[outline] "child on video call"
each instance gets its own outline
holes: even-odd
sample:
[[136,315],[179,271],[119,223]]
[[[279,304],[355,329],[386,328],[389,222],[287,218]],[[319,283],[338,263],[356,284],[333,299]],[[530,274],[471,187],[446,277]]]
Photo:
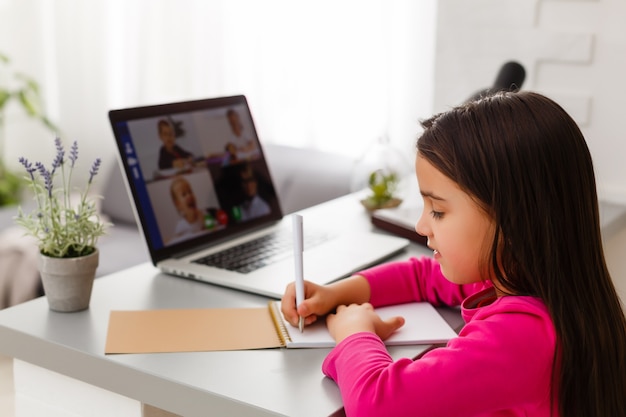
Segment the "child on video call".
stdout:
[[258,150],[252,137],[249,133],[245,131],[239,113],[233,109],[229,109],[226,114],[231,131],[230,142],[232,144],[236,147],[239,158],[247,159],[255,155],[258,151]]
[[[282,300],[282,312],[295,327],[301,314],[307,325],[325,316],[328,327],[337,344],[322,364],[323,373],[338,383],[347,416],[445,416],[626,417],[626,320],[604,259],[594,172],[591,156],[583,136],[573,119],[555,102],[535,92],[499,93],[458,107],[422,122],[424,130],[417,142],[416,173],[425,208],[415,227],[417,232],[427,237],[434,256],[385,263],[324,287],[305,281],[305,301],[296,309],[294,284],[288,286]],[[465,323],[457,338],[417,359],[392,360],[382,341],[404,324],[401,316],[382,322],[372,307],[424,300],[436,305],[460,306]]]
[[169,121],[165,119],[158,120],[157,126],[159,137],[162,142],[162,145],[160,149],[158,165],[159,169],[183,168],[189,165],[193,162],[193,155],[178,145],[176,143],[176,135],[173,127]]
[[241,211],[241,220],[246,221],[269,214],[271,211],[269,204],[258,194],[258,180],[254,171],[250,165],[243,165],[239,172],[239,177],[244,197],[244,201],[239,207]]
[[173,203],[181,217],[176,225],[175,232],[175,237],[196,233],[202,231],[205,227],[204,223],[205,221],[203,212],[197,206],[196,198],[190,183],[184,178],[179,176],[172,180],[170,187],[170,192]]

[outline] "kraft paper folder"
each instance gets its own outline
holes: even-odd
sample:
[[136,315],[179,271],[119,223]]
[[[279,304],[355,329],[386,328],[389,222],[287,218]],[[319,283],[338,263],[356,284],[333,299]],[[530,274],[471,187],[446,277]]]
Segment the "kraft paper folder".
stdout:
[[[253,308],[175,309],[124,311],[111,311],[105,350],[105,354],[183,352],[262,349],[271,348],[332,348],[335,344],[327,329],[323,319],[310,326],[306,327],[303,333],[285,321],[280,311],[280,303],[272,300],[267,307]],[[380,308],[376,310],[383,318],[399,315],[405,317],[405,325],[386,341],[386,345],[410,345],[444,343],[457,335],[454,331],[429,303],[416,302]]]

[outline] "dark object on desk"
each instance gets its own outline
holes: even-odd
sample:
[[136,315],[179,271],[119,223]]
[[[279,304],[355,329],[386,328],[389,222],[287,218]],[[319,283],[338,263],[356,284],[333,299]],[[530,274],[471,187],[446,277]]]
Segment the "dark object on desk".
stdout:
[[415,231],[415,225],[422,211],[422,206],[403,206],[395,208],[377,210],[372,212],[371,217],[372,224],[381,229],[391,233],[418,243],[427,246],[427,238],[419,234]]
[[513,61],[508,61],[501,68],[492,87],[481,90],[473,94],[467,101],[472,101],[488,95],[493,94],[499,91],[519,91],[521,88],[525,79],[526,72],[523,66],[517,62]]

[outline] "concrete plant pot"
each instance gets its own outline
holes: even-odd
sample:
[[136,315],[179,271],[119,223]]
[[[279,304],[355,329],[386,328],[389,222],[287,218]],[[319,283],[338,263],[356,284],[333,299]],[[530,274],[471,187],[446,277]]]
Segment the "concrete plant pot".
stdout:
[[95,273],[99,262],[99,252],[97,249],[92,253],[86,256],[70,258],[57,258],[39,255],[39,269],[46,297],[51,310],[61,312],[74,312],[87,309],[89,305]]

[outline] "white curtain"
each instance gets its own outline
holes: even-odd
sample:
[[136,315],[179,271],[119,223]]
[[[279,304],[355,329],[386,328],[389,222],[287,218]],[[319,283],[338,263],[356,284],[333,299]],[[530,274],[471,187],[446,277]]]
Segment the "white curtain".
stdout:
[[[400,148],[412,149],[420,118],[428,116],[432,108],[436,0],[320,0],[314,1],[274,0],[0,0],[0,51],[12,57],[14,66],[32,75],[40,82],[48,111],[68,142],[77,139],[88,159],[97,156],[114,158],[114,144],[107,118],[108,109],[235,94],[246,94],[262,141],[329,150],[357,157],[380,136],[385,135]],[[37,146],[52,135],[28,121],[13,107],[5,131],[9,163],[25,152],[35,160],[37,151],[47,160],[53,145]]]

